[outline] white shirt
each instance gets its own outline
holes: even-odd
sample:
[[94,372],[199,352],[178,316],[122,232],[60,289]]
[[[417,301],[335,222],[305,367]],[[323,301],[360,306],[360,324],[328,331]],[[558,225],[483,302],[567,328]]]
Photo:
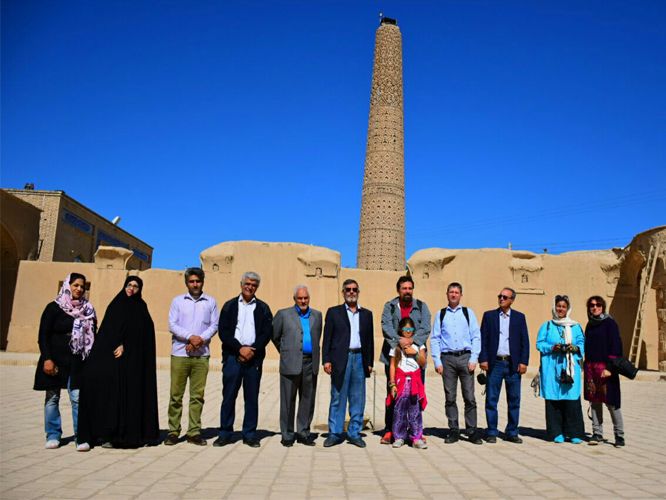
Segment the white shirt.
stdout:
[[510,355],[509,336],[509,331],[510,317],[511,309],[506,314],[500,309],[499,316],[499,327],[500,331],[498,348],[497,355],[501,356],[505,356]]
[[352,311],[346,303],[345,304],[346,310],[350,324],[351,331],[349,349],[361,349],[360,328],[359,318],[360,316],[360,308],[358,305],[355,312]]
[[256,335],[254,319],[254,312],[256,308],[256,298],[253,297],[250,302],[246,303],[241,294],[239,298],[237,323],[234,336],[238,340],[242,346],[251,346],[256,341]]
[[[420,366],[416,360],[416,355],[406,355],[402,352],[401,358],[398,364],[398,368],[405,372],[409,372],[419,370]],[[390,357],[395,357],[397,352],[401,349],[398,345],[390,351]],[[425,351],[425,345],[419,346],[419,351]],[[414,343],[412,347],[417,347]]]

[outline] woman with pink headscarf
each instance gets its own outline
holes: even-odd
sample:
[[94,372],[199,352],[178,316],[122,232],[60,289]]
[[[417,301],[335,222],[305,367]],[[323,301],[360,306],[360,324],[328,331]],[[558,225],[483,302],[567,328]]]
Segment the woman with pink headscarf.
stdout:
[[[47,305],[41,317],[38,340],[40,351],[40,356],[35,374],[34,389],[46,392],[44,413],[45,417],[46,449],[55,449],[59,447],[62,431],[59,403],[61,389],[67,389],[72,407],[73,427],[76,436],[77,430],[79,390],[83,365],[93,345],[96,327],[96,315],[93,305],[84,297],[86,279],[84,275],[77,273],[71,273],[65,279],[58,295],[55,300]],[[89,451],[89,446],[85,443],[77,443],[77,451]]]

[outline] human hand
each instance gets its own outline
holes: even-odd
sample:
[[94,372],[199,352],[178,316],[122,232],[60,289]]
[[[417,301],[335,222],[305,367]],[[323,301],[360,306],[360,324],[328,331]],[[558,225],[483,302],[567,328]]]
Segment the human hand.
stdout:
[[555,344],[552,349],[554,353],[555,352],[559,352],[561,350],[562,346],[562,344]]
[[521,363],[521,364],[518,365],[518,370],[517,368],[518,373],[522,375],[522,374],[526,373],[527,365]]
[[396,398],[398,393],[397,386],[394,385],[390,387],[391,395],[394,397],[392,398]]
[[474,373],[475,369],[476,369],[477,363],[470,363],[472,362],[468,363],[468,370],[470,373]]
[[412,346],[413,342],[413,338],[401,337],[399,339],[399,344],[401,348],[403,350],[408,347]]
[[489,366],[488,362],[480,362],[479,365],[480,369],[484,371],[488,371]]
[[52,360],[48,359],[49,360],[45,360],[43,366],[43,370],[46,375],[53,376],[57,374],[58,373],[58,369],[54,362]]
[[611,376],[613,374],[608,370],[606,369],[605,368],[601,374],[601,378],[607,378]]
[[247,361],[251,360],[255,353],[255,348],[248,346],[242,346],[239,350],[239,357],[243,358],[242,359],[242,360]]
[[443,365],[440,365],[435,367],[436,372],[441,375],[443,374]]
[[194,351],[194,347],[190,344],[188,342],[185,347],[186,353],[192,353],[190,352]]
[[368,373],[371,374],[373,370],[373,368],[374,367],[370,366],[368,368]]
[[189,340],[189,344],[191,344],[195,350],[201,347],[204,343],[204,341],[202,337],[197,335],[193,335],[187,340]]
[[323,367],[326,374],[330,375],[332,372],[332,363],[328,362],[329,363],[324,363]]
[[117,358],[121,357],[123,355],[124,349],[123,345],[121,344],[113,351],[114,357]]

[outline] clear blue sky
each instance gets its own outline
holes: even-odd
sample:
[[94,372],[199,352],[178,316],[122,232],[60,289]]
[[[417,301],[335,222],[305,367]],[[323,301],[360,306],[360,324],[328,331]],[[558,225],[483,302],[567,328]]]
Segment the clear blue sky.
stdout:
[[38,189],[62,190],[107,218],[122,216],[121,226],[155,247],[153,266],[176,269],[198,263],[198,252],[221,241],[244,239],[312,243],[341,251],[343,266],[355,266],[374,39],[380,12],[397,19],[403,36],[407,226],[407,256],[422,248],[512,247],[551,252],[624,246],[634,234],[666,222],[666,2],[662,1],[373,1],[69,1],[3,0],[2,5],[2,143],[1,187],[19,187],[33,181]]

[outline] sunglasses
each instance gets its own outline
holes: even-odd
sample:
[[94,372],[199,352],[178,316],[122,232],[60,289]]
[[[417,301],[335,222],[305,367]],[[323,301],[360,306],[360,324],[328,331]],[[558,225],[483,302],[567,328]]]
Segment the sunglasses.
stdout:
[[355,287],[345,287],[344,290],[345,292],[350,293],[358,293],[359,289]]
[[414,332],[415,330],[415,328],[407,327],[403,328],[402,327],[402,332]]
[[512,298],[512,297],[506,295],[500,294],[496,297],[501,300],[508,300]]
[[603,306],[602,304],[598,303],[590,303],[589,306],[589,308],[598,308],[596,307],[602,308]]

